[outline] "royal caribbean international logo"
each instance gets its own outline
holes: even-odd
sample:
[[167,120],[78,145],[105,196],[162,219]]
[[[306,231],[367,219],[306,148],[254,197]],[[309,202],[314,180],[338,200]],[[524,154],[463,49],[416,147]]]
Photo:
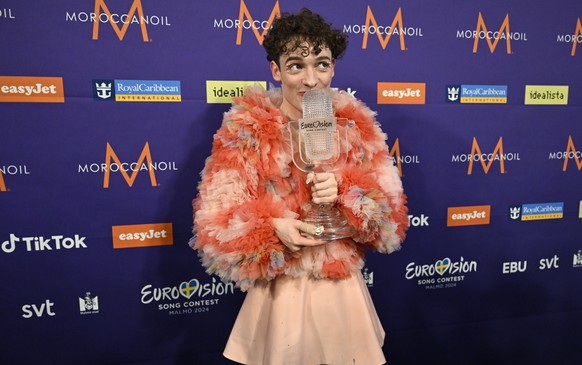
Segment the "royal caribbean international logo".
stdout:
[[79,301],[79,306],[80,314],[95,314],[99,313],[99,305],[98,298],[99,297],[95,296],[92,297],[90,292],[86,292],[85,297],[81,298],[80,296]]
[[447,85],[446,88],[447,102],[453,103],[472,104],[506,104],[508,99],[508,89],[507,85],[472,85],[462,84],[460,85]]
[[368,287],[373,287],[374,279],[374,273],[369,271],[368,267],[364,268],[362,273],[364,281]]
[[455,261],[447,257],[440,259],[433,263],[425,264],[417,264],[414,262],[409,263],[406,267],[405,279],[410,280],[416,280],[418,286],[422,286],[426,289],[435,289],[452,288],[463,282],[468,274],[473,273],[477,271],[477,261],[467,261],[461,256],[459,260]]
[[563,218],[564,206],[564,202],[551,202],[549,203],[537,203],[512,206],[509,209],[509,218],[512,220],[518,220],[525,221],[540,220],[559,219]]
[[181,102],[181,88],[180,81],[174,80],[119,80],[104,79],[92,81],[93,95],[95,100],[104,101],[131,102]]

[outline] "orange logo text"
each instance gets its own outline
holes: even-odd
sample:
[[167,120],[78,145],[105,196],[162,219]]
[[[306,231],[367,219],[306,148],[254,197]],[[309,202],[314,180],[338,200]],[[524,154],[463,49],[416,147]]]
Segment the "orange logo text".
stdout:
[[[152,167],[153,162],[148,142],[146,142],[137,162],[134,168],[125,168],[126,163],[122,163],[109,143],[107,143],[105,161],[104,183],[103,188],[109,188],[110,175],[112,162],[116,164],[117,168],[121,173],[124,179],[131,188],[136,179],[139,171],[143,169],[148,169],[149,174],[152,187],[157,185],[154,169]],[[132,171],[131,176],[127,173],[128,169]],[[148,164],[143,164],[145,160]]]
[[395,29],[399,29],[400,47],[401,50],[406,50],[405,43],[404,32],[401,30],[404,28],[403,24],[401,7],[399,8],[394,18],[390,27],[390,31],[386,33],[386,37],[382,37],[381,32],[377,31],[382,27],[379,27],[375,17],[372,11],[370,6],[368,5],[366,14],[365,29],[363,39],[362,48],[366,50],[368,41],[369,31],[371,28],[376,30],[376,34],[380,42],[382,49],[386,48]]
[[0,76],[0,102],[37,102],[60,103],[64,102],[64,94],[63,81],[62,77],[38,77],[16,76]]
[[131,225],[113,226],[112,229],[113,247],[117,249],[122,248],[129,248],[155,246],[173,245],[173,228],[171,223],[159,223],[157,224],[147,224]]
[[472,206],[450,207],[448,208],[447,217],[447,226],[459,226],[482,225],[490,224],[490,205],[484,205],[480,206]]
[[[479,40],[481,38],[485,38],[489,48],[490,52],[493,53],[500,39],[505,38],[507,47],[507,54],[511,54],[511,40],[509,18],[509,14],[507,14],[498,32],[492,32],[488,31],[483,18],[481,12],[479,12],[473,49],[473,53],[477,52]],[[482,37],[480,36],[482,33]]]
[[575,160],[576,164],[579,171],[582,169],[582,158],[579,158],[579,154],[576,149],[574,145],[573,140],[571,136],[569,136],[567,147],[564,156],[563,172],[564,171],[568,170],[567,169],[569,158],[571,155]]
[[[242,43],[242,33],[246,23],[245,18],[246,18],[253,32],[259,43],[262,45],[265,37],[275,17],[279,18],[281,15],[279,4],[277,0],[267,21],[265,25],[261,25],[259,21],[255,21],[252,17],[244,1],[245,0],[241,0],[240,6],[236,44],[239,45]],[[259,28],[262,27],[263,29],[262,33],[259,33]]]
[[[144,20],[144,14],[141,0],[134,0],[126,17],[125,15],[121,16],[119,20],[114,20],[118,17],[114,17],[109,9],[103,0],[95,0],[95,8],[94,12],[96,18],[93,24],[93,32],[92,39],[97,40],[99,36],[99,28],[101,11],[106,14],[108,20],[120,41],[124,38],[130,23],[134,23],[133,17],[137,10],[139,16],[137,17],[141,30],[143,41],[148,43],[149,39],[146,24]],[[121,21],[123,25],[120,29],[118,24]],[[121,19],[125,17],[125,20]]]

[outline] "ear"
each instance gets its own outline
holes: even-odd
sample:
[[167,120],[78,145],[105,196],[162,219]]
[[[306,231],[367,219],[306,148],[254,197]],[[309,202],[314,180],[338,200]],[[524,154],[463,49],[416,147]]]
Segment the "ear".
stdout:
[[281,72],[279,67],[275,61],[271,61],[270,63],[270,67],[272,74],[273,79],[276,81],[281,82]]

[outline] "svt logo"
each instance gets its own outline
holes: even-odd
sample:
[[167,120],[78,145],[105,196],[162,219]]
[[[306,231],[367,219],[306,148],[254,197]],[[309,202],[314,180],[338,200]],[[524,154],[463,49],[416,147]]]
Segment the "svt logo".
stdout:
[[22,317],[28,319],[34,316],[38,318],[42,317],[45,313],[45,309],[47,315],[51,316],[55,316],[57,314],[51,310],[53,306],[55,304],[48,299],[38,307],[36,304],[27,304],[22,306],[22,313],[23,311]]

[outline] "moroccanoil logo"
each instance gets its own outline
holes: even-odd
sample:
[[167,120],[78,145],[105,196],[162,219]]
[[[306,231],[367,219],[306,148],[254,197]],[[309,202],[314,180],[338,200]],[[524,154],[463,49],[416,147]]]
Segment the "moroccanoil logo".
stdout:
[[569,86],[543,85],[526,85],[524,103],[526,105],[568,105],[568,96]]
[[575,166],[577,167],[578,171],[582,170],[582,151],[576,149],[572,136],[569,136],[566,146],[565,151],[550,152],[549,157],[550,160],[557,160],[564,159],[563,168],[564,173],[567,169],[570,160],[574,160]]
[[[98,40],[100,35],[100,28],[101,24],[108,24],[110,25],[120,41],[124,40],[130,25],[134,25],[139,27],[143,42],[151,42],[148,33],[148,26],[156,27],[161,26],[171,26],[168,16],[162,15],[151,15],[144,12],[141,0],[133,0],[127,13],[118,13],[110,10],[105,0],[95,0],[93,12],[79,11],[66,12],[65,21],[70,22],[93,23],[92,40]],[[111,6],[112,0],[107,1]]]
[[27,165],[3,164],[5,165],[0,165],[0,192],[6,192],[11,190],[5,184],[4,176],[20,175],[29,175],[30,173]]
[[572,34],[559,34],[557,37],[557,43],[572,43],[571,56],[575,56],[578,43],[582,43],[582,23],[579,17],[577,21],[574,33]]
[[64,103],[64,94],[63,81],[62,77],[40,77],[18,76],[0,76],[0,102],[31,102],[54,103]]
[[157,223],[155,224],[147,224],[127,225],[113,226],[112,230],[113,246],[115,249],[126,248],[173,245],[173,228],[172,223]]
[[491,205],[483,205],[481,206],[471,206],[449,207],[447,211],[447,227],[458,226],[483,225],[490,224],[490,215]]
[[221,29],[237,29],[236,45],[242,45],[243,31],[246,30],[252,30],[253,33],[259,44],[262,45],[263,41],[275,18],[275,17],[280,18],[281,14],[278,0],[275,3],[268,18],[261,20],[255,20],[252,15],[245,2],[241,0],[240,5],[238,18],[234,18],[214,19],[213,27]]
[[384,82],[378,82],[377,97],[377,104],[425,104],[426,83],[406,83]]
[[386,49],[391,38],[393,35],[399,39],[400,50],[407,50],[405,43],[405,37],[423,37],[422,28],[418,27],[405,26],[402,14],[402,9],[398,8],[395,15],[390,24],[386,23],[378,23],[377,19],[373,12],[371,7],[368,5],[367,7],[365,23],[363,25],[357,24],[348,24],[344,25],[343,32],[348,34],[352,33],[357,34],[363,34],[362,49],[366,49],[368,45],[369,34],[376,35],[381,45],[382,49]]
[[494,53],[500,41],[505,42],[507,54],[513,54],[512,50],[511,41],[527,41],[527,34],[523,32],[511,32],[510,27],[510,21],[509,14],[506,15],[502,22],[500,27],[497,31],[491,30],[487,27],[483,16],[479,11],[476,28],[474,31],[469,29],[463,30],[457,30],[456,38],[469,39],[474,39],[473,46],[473,53],[477,53],[480,41],[485,40],[490,52]]
[[404,164],[418,164],[420,163],[418,155],[411,155],[401,154],[399,138],[396,138],[389,152],[389,156],[392,158],[393,162],[397,167],[399,172],[399,176],[403,177],[403,173],[402,166]]
[[142,171],[147,171],[150,179],[151,186],[159,186],[155,173],[158,171],[174,171],[178,170],[175,161],[154,161],[150,149],[149,143],[146,142],[136,162],[126,162],[121,160],[111,145],[107,143],[104,163],[79,164],[78,169],[78,173],[103,173],[104,177],[103,188],[109,188],[111,175],[112,173],[121,175],[129,187],[132,187],[137,178],[138,173]]
[[233,102],[233,98],[243,96],[245,89],[255,85],[259,85],[266,89],[266,81],[229,81],[211,80],[207,80],[206,85],[207,103],[223,103],[230,104]]
[[470,154],[460,154],[452,156],[452,162],[459,162],[464,163],[468,162],[468,170],[467,174],[470,175],[473,173],[473,167],[475,162],[479,162],[485,174],[487,174],[495,161],[499,163],[499,169],[502,174],[506,173],[505,166],[505,161],[520,161],[519,153],[511,152],[505,152],[504,149],[502,136],[500,137],[492,153],[483,152],[476,138],[474,136]]

